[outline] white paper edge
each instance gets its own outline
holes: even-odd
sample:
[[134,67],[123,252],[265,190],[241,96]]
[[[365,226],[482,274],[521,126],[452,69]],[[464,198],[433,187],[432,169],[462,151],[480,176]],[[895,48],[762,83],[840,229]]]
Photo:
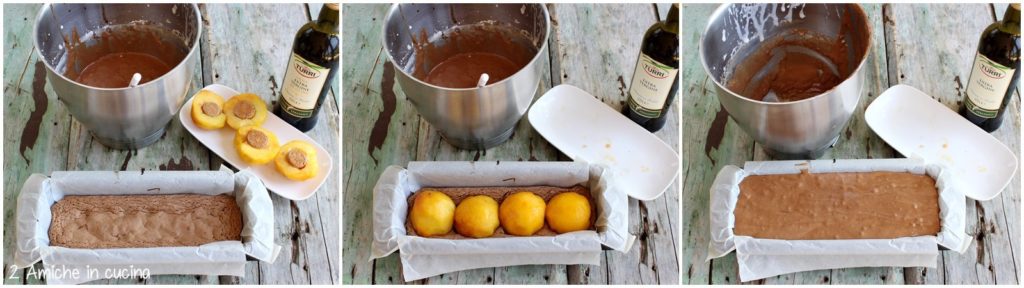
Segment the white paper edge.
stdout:
[[245,225],[241,233],[242,241],[246,254],[258,260],[272,264],[279,254],[281,247],[274,242],[275,237],[274,230],[275,225],[273,203],[266,188],[258,176],[247,170],[243,170],[234,174],[234,191],[243,193],[236,195],[236,202],[239,207],[248,207],[242,209],[243,219],[254,219],[253,223]]
[[[54,264],[66,269],[139,268],[132,265],[148,264],[150,275],[171,274],[191,274],[245,276],[246,254],[263,261],[272,262],[281,248],[273,243],[273,206],[265,187],[251,173],[243,172],[233,176],[225,167],[219,171],[152,171],[148,172],[126,171],[59,171],[48,177],[42,174],[33,174],[26,181],[19,196],[16,216],[16,249],[14,253],[14,263],[21,269],[41,260],[47,268]],[[242,233],[243,241],[222,241],[194,247],[127,248],[117,249],[77,249],[49,246],[48,230],[51,219],[49,212],[50,206],[65,195],[141,194],[137,191],[146,191],[152,194],[201,193],[220,194],[214,191],[234,191],[236,198],[246,220]],[[89,277],[82,269],[81,278],[47,278],[47,284],[76,284],[104,278]]]
[[398,193],[407,174],[405,169],[395,164],[386,168],[379,178],[374,188],[373,195],[373,241],[371,245],[371,260],[384,257],[398,250],[398,238],[405,234],[404,222],[392,222],[396,219],[404,219],[407,213],[408,207],[402,193]]
[[13,257],[14,264],[19,268],[27,267],[40,260],[40,244],[46,245],[48,238],[40,238],[35,232],[40,224],[43,230],[47,229],[51,221],[50,214],[40,215],[39,211],[47,210],[50,206],[45,206],[46,199],[39,199],[49,195],[50,186],[47,176],[40,174],[31,174],[24,184],[18,198],[15,217],[16,221],[15,237],[16,245]]
[[[454,162],[409,162],[409,169],[391,165],[383,172],[374,189],[374,237],[370,260],[386,256],[400,249],[404,280],[411,281],[449,272],[477,268],[530,264],[579,264],[600,265],[601,245],[626,253],[636,238],[628,233],[628,196],[615,185],[609,169],[580,162]],[[406,235],[405,222],[408,207],[407,196],[424,186],[526,186],[537,185],[570,186],[577,184],[585,185],[600,196],[597,204],[600,211],[596,222],[599,232],[583,231],[552,236],[452,240],[427,238]],[[461,181],[450,182],[450,177],[457,178]]]
[[[965,232],[966,211],[964,194],[948,184],[953,177],[938,165],[927,165],[920,159],[856,159],[848,160],[779,161],[747,162],[743,170],[730,164],[720,171],[711,187],[711,238],[707,260],[723,256],[736,249],[741,281],[749,281],[793,272],[823,269],[875,266],[915,266],[934,267],[937,254],[937,244],[963,254],[971,240]],[[800,169],[808,169],[810,173],[889,171],[927,174],[935,178],[940,197],[940,216],[943,220],[938,236],[907,237],[895,239],[846,240],[782,240],[758,239],[745,236],[735,236],[732,231],[734,224],[733,212],[739,193],[738,185],[746,175],[799,173]],[[872,254],[858,249],[870,246]],[[763,246],[771,248],[769,253],[767,249],[756,249]]]

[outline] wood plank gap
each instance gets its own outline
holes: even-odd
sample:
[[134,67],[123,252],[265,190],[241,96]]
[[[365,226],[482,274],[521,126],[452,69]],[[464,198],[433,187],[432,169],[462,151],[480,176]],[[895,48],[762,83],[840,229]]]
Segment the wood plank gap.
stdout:
[[604,266],[605,271],[605,283],[612,286],[610,274],[611,276],[611,265],[607,263],[611,263],[608,258],[609,258],[609,252],[605,252],[603,256],[605,259],[605,263],[608,264]]
[[[1018,272],[1013,274],[1016,283],[1020,284],[1020,263],[1017,263],[1017,258],[1013,257],[1009,257],[1014,266],[1014,271]],[[1004,219],[1004,223],[1011,223],[1022,220],[1020,218],[1012,219],[1013,218],[1008,218],[1005,212],[1009,209],[1005,206],[1009,204],[1003,201],[1003,209],[1004,213],[1001,213]],[[1010,244],[1012,245],[1008,245],[1010,250],[1010,255],[1018,255],[1016,251],[1014,251],[1014,245]],[[1005,235],[1009,240],[1010,243],[1012,243],[1012,236],[1009,232]],[[1016,92],[1018,98],[1020,97],[1019,92]],[[1021,215],[1011,215],[1016,217]],[[1006,230],[1010,230],[1008,226]],[[1019,91],[1019,85],[1018,88]],[[1017,224],[1020,225],[1020,223]]]
[[885,56],[886,68],[888,75],[888,84],[890,87],[898,83],[893,79],[900,79],[895,70],[897,69],[894,65],[890,65],[890,59],[894,56],[889,54],[889,45],[893,40],[892,30],[889,27],[888,21],[892,21],[890,16],[891,12],[891,3],[882,4],[882,32],[885,40],[883,44]]
[[[203,87],[214,83],[211,60],[212,62],[210,43],[209,37],[210,33],[204,33],[199,40],[200,56],[200,64],[201,78],[203,82],[200,86]],[[214,170],[219,169],[219,166],[223,165],[223,161],[214,153],[207,153],[208,165],[209,169]],[[206,17],[207,13],[207,8],[206,4],[199,4],[199,8],[201,12],[201,17]],[[208,23],[206,19],[201,19],[201,23]],[[233,279],[228,281],[240,282],[239,279]]]
[[[200,59],[199,60],[201,77],[200,78],[202,82],[200,86],[204,87],[212,82],[212,77],[208,72],[210,66],[208,62],[210,61],[209,52],[208,33],[203,33],[199,40]],[[216,167],[213,167],[216,156],[212,155],[215,153],[207,153],[207,164],[209,169],[213,170]],[[206,21],[202,18],[206,13],[206,6],[203,2],[198,5],[201,16],[200,26]],[[222,283],[228,279],[221,279]]]
[[33,43],[32,49],[23,66],[22,71],[18,79],[19,79],[16,83],[15,89],[15,93],[19,93],[20,94],[21,89],[21,85],[24,76],[30,63],[32,63],[33,58],[32,54],[35,50],[34,44]]
[[[548,53],[550,77],[550,86],[553,87],[562,84],[562,77],[560,53],[557,37],[557,35],[548,35]],[[552,4],[548,4],[547,7],[549,11],[549,19],[553,26],[549,33],[556,34],[558,30],[557,27],[558,23],[555,10],[557,7]]]
[[[677,230],[677,226],[681,226],[681,216],[682,215],[677,215],[679,223],[673,226],[671,215],[666,215],[668,222],[668,235],[675,241],[670,241],[672,248],[674,260],[677,264],[676,269],[678,273],[682,266],[680,263],[681,257],[681,247],[679,246],[679,242],[681,238],[681,230]],[[664,209],[670,213],[674,213],[681,214],[681,207],[676,209],[678,211],[672,211],[669,200],[665,199],[664,205]],[[677,275],[677,284],[681,284],[681,275]],[[681,183],[684,180],[680,179],[676,180]],[[659,284],[664,282],[659,278]],[[665,229],[665,228],[659,226],[659,229]],[[670,193],[673,191],[666,191],[666,193]],[[679,231],[679,234],[676,234],[676,231]],[[678,189],[680,190],[683,188],[679,187]],[[661,268],[659,264],[659,269]]]
[[[986,251],[985,256],[989,258],[989,269],[986,269],[990,272],[989,275],[992,279],[992,283],[999,284],[999,280],[995,271],[991,271],[992,267],[995,263],[999,263],[996,258],[995,252],[992,251],[996,249],[988,249],[990,248],[985,246],[980,242],[976,245],[981,245]],[[983,231],[986,230],[992,230],[986,226],[981,226],[979,230]],[[994,233],[988,232],[978,232],[981,233],[985,233],[985,237],[989,237]],[[989,224],[993,227],[997,226],[998,221],[994,219],[992,221],[996,223]],[[1009,235],[1006,233],[1005,237],[1009,239]],[[1005,213],[1001,212],[996,213],[999,214],[1004,214],[1005,219]],[[978,217],[984,218],[983,214]],[[1012,245],[1008,245],[1011,249],[1012,249]],[[980,201],[975,200],[976,204]],[[985,223],[982,222],[978,224]]]
[[[324,213],[319,212],[323,211],[319,204],[321,204],[317,201],[313,203],[315,203],[318,212],[316,216],[320,219],[319,223],[320,222],[321,227],[319,231],[321,231],[321,235],[323,239],[323,243],[328,246],[330,242],[325,232],[324,234],[323,231],[327,231],[325,226],[324,223],[334,223],[334,221],[329,221],[334,219],[330,219],[329,218],[327,222],[323,217]],[[328,267],[328,271],[333,271],[333,267],[336,266],[331,263],[333,257],[326,257]],[[333,277],[330,281],[334,281]],[[328,209],[332,209],[329,207],[325,208]],[[338,244],[339,246],[340,244],[340,239]],[[332,282],[331,284],[337,284]],[[340,267],[337,268],[340,269]],[[340,225],[340,220],[339,223]],[[312,279],[311,282],[312,284]]]
[[[372,79],[376,68],[380,63],[382,51],[385,49],[383,47],[379,49],[377,54],[375,58],[375,63],[370,67],[372,67],[369,73],[367,74],[369,75],[367,79],[364,83],[372,83]],[[369,92],[371,88],[370,85],[364,85],[366,93],[367,92]],[[380,91],[381,94],[384,91]],[[384,62],[387,63],[387,61]]]
[[[213,83],[213,78],[210,72],[212,66],[210,62],[211,60],[210,54],[209,39],[209,33],[204,33],[201,37],[199,42],[200,46],[200,61],[202,77],[201,78],[203,82],[201,86],[205,86]],[[202,15],[207,15],[206,6],[205,4],[199,4]],[[206,22],[204,19],[202,22]]]
[[[949,273],[942,273],[942,283],[944,284],[949,283],[948,277]],[[944,265],[942,266],[944,270],[945,269],[945,257],[941,257],[941,254],[939,258],[943,259],[942,260]],[[970,236],[969,234],[968,236]],[[946,271],[942,271],[944,272]]]
[[[1005,201],[1003,201],[1002,204],[1003,213],[999,213],[1004,219],[1003,223],[1008,223],[1006,224],[1017,222],[1022,220],[1019,218],[1009,218],[1005,212],[1009,210],[1007,206],[1013,204],[1009,204]],[[1019,284],[1020,282],[1020,266],[1015,257],[1010,257],[1010,261],[1011,259],[1014,269],[1017,273],[1013,273],[1015,282]],[[1014,251],[1014,246],[1012,243],[1014,239],[1010,233],[1006,233],[1005,237],[1006,237],[1011,245],[1008,245],[1010,251],[1010,255],[1018,255],[1016,251]],[[1015,96],[1019,98],[1019,84],[1017,88],[1018,91]],[[1008,226],[1007,231],[1011,230]],[[1011,215],[1017,217],[1020,215]],[[996,284],[1001,284],[1000,282]],[[1017,224],[1020,225],[1020,223]]]
[[[292,209],[293,215],[297,221],[294,221],[294,225],[295,229],[301,229],[302,225],[301,216],[300,212],[297,207],[298,207],[294,200],[288,200]],[[307,244],[303,241],[299,241],[293,240],[293,245],[298,245],[302,252],[302,256],[304,265],[309,265],[309,253]],[[309,273],[309,269],[306,269],[303,274],[305,274],[307,279],[307,283],[312,284],[312,273]],[[300,234],[299,238],[305,238]],[[291,232],[295,234],[295,231]]]

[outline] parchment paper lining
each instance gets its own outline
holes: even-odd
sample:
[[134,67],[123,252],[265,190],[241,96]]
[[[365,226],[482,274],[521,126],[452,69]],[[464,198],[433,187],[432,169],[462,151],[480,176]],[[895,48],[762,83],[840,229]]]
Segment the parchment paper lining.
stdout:
[[[373,223],[374,235],[370,260],[386,256],[400,250],[404,281],[411,281],[454,271],[478,268],[534,264],[577,264],[600,265],[603,253],[602,246],[624,252],[630,248],[635,237],[628,232],[628,198],[613,180],[610,170],[580,162],[499,162],[478,161],[474,162],[410,162],[407,169],[397,166],[390,166],[381,175],[374,189]],[[570,187],[580,185],[590,190],[597,218],[594,224],[595,230],[579,231],[551,236],[503,237],[476,239],[450,239],[428,238],[408,235],[406,224],[410,195],[424,187],[509,187],[542,186]]]
[[[966,210],[964,194],[949,184],[955,178],[941,166],[925,164],[921,159],[858,159],[850,160],[777,161],[747,162],[743,169],[730,165],[722,168],[712,185],[710,207],[711,216],[708,260],[723,256],[736,249],[741,281],[750,281],[788,273],[813,270],[855,267],[894,266],[911,267],[935,267],[937,259],[939,245],[961,253],[966,250],[971,240],[965,233]],[[733,212],[739,193],[739,183],[748,175],[783,174],[799,173],[802,169],[812,173],[888,171],[930,175],[935,179],[939,192],[940,216],[942,220],[941,229],[938,235],[882,239],[821,240],[785,240],[763,239],[734,235],[732,231],[734,224]]]
[[[14,253],[14,264],[24,268],[41,260],[46,267],[81,271],[78,277],[51,277],[46,279],[48,284],[76,284],[104,278],[104,271],[92,275],[87,271],[97,269],[149,269],[150,275],[173,274],[191,274],[245,276],[246,255],[267,262],[273,262],[281,248],[274,243],[273,205],[262,182],[247,170],[234,173],[224,167],[219,171],[58,171],[49,176],[34,173],[26,180],[18,197],[16,232],[17,247]],[[121,194],[203,194],[208,195],[233,194],[243,214],[242,241],[223,241],[190,247],[125,248],[105,249],[78,249],[49,246],[48,228],[51,220],[50,207],[65,195],[116,195]]]

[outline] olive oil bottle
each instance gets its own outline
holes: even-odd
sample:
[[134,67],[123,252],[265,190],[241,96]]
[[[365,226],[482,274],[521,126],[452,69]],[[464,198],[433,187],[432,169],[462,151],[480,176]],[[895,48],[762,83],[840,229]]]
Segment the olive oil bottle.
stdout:
[[1005,110],[1018,84],[1020,64],[1020,3],[1010,4],[1003,16],[1003,20],[992,24],[985,29],[980,38],[978,49],[966,89],[966,95],[959,113],[973,123],[988,132],[994,131],[1000,127]]
[[337,2],[323,5],[316,20],[306,24],[299,29],[293,41],[292,50],[280,92],[280,98],[274,108],[274,113],[288,123],[304,133],[310,130],[317,124],[317,116],[334,80],[339,63],[340,40],[338,36],[339,30],[339,8]]
[[646,32],[643,38],[637,61],[629,88],[627,99],[627,105],[623,107],[623,113],[630,119],[649,131],[654,132],[660,130],[666,122],[669,108],[678,91],[679,41],[678,3],[671,6],[665,21],[655,23]]

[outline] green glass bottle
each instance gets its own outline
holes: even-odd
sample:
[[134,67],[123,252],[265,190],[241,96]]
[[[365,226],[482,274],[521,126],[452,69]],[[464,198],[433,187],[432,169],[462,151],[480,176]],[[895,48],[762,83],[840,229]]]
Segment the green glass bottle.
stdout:
[[317,123],[317,115],[327,95],[338,69],[339,63],[340,41],[339,36],[339,7],[337,3],[323,4],[317,19],[302,26],[298,31],[295,36],[280,93],[280,98],[274,108],[274,113],[286,122],[303,132],[311,130]]
[[647,31],[644,36],[636,65],[629,88],[627,105],[623,107],[623,113],[630,119],[649,131],[654,132],[660,130],[666,122],[669,108],[678,91],[679,41],[678,3],[671,6],[665,21],[655,23]]
[[1010,4],[1003,16],[1003,20],[992,24],[985,29],[980,38],[978,49],[966,89],[966,96],[960,109],[960,114],[973,123],[988,132],[995,131],[1000,127],[1005,110],[1018,84],[1020,64],[1020,3]]

